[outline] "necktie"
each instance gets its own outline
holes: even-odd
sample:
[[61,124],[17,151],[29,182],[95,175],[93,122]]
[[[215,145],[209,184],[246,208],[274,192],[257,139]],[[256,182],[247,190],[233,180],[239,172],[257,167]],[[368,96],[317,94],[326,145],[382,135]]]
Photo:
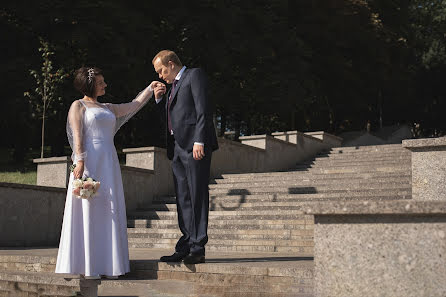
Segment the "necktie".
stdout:
[[173,94],[175,90],[176,85],[178,81],[179,80],[175,80],[173,83],[169,98],[168,105],[167,110],[168,108],[168,128],[170,133],[172,134],[173,132],[171,121],[170,111],[170,107],[173,100]]

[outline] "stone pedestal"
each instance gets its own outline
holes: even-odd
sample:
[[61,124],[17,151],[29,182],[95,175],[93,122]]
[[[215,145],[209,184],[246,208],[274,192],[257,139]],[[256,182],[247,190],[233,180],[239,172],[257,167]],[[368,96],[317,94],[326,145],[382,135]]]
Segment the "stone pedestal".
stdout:
[[152,192],[156,196],[174,195],[173,175],[171,167],[171,161],[167,157],[167,153],[165,149],[154,147],[141,147],[139,148],[131,148],[123,149],[123,151],[126,155],[126,165],[128,166],[152,170],[154,174],[154,179]]
[[339,147],[342,145],[342,141],[343,139],[337,136],[327,133],[323,131],[318,131],[314,132],[306,132],[303,134],[310,136],[320,139],[321,139],[324,144],[331,148],[332,147]]
[[391,201],[389,202],[351,202],[317,203],[303,207],[305,213],[315,215],[314,239],[315,243],[314,255],[315,261],[315,297],[365,297],[375,297],[390,296],[395,297],[446,296],[446,204],[442,202],[420,201]]
[[37,164],[37,185],[41,186],[58,187],[66,188],[68,184],[70,170],[69,168],[72,163],[71,158],[67,156],[57,157],[34,159],[33,162]]
[[404,147],[412,152],[412,196],[414,200],[446,201],[446,137],[440,138],[420,139],[408,140],[404,140],[402,144]]
[[251,136],[245,136],[239,138],[242,144],[252,146],[266,151],[263,160],[263,164],[259,167],[262,172],[270,171],[285,170],[293,168],[297,163],[300,156],[296,149],[296,145],[290,142],[277,138],[267,135],[255,135]]
[[[158,176],[158,181],[154,177],[154,171],[147,169],[147,165],[141,168],[140,166],[121,166],[121,171],[123,183],[123,187],[126,201],[126,207],[128,212],[145,205],[150,205],[154,194],[158,191],[165,193],[162,189],[166,188],[167,182]],[[37,185],[50,187],[67,188],[70,175],[71,158],[66,156],[67,157],[58,157],[39,159],[35,159],[33,163],[37,163]],[[167,171],[159,168],[158,173]]]

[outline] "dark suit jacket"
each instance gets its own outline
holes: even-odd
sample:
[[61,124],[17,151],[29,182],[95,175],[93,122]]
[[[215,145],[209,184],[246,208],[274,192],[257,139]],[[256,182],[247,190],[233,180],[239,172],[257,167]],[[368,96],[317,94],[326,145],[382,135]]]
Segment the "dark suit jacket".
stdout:
[[174,150],[174,140],[184,150],[191,152],[195,142],[199,142],[204,143],[205,149],[210,149],[214,150],[218,149],[218,143],[213,122],[213,114],[212,105],[208,96],[208,87],[207,78],[203,70],[199,68],[186,68],[176,86],[173,95],[172,102],[170,106],[171,122],[174,134],[173,138],[168,130],[167,117],[168,98],[170,97],[171,89],[158,105],[164,106],[166,114],[166,128],[167,152],[169,160],[173,158]]

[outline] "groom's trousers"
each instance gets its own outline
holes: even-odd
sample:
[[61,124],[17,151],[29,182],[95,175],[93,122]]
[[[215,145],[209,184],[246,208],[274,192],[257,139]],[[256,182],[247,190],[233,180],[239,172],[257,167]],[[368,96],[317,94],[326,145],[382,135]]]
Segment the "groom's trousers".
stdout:
[[172,166],[176,195],[176,199],[179,227],[182,233],[181,237],[178,241],[175,248],[176,252],[184,254],[191,253],[198,255],[205,255],[205,245],[208,240],[207,227],[208,229],[209,205],[209,182],[212,150],[205,147],[205,157],[201,160],[194,160],[193,153],[183,149],[175,142],[174,151],[174,156],[172,162]]

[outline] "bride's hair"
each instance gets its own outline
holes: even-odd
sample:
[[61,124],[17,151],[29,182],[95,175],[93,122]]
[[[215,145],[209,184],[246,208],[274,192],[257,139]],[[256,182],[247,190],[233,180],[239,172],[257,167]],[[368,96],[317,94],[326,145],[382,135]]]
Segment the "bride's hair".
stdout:
[[102,75],[102,70],[98,68],[94,67],[82,67],[75,71],[74,78],[74,86],[76,90],[89,97],[94,97],[95,95],[96,76]]

